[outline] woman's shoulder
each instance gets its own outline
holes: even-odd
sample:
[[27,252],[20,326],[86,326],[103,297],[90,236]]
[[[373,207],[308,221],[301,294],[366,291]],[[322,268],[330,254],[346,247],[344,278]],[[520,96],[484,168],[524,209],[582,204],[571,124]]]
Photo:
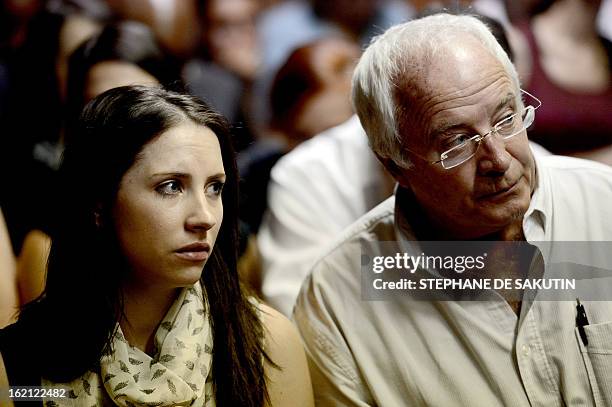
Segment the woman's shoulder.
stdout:
[[268,381],[268,387],[272,406],[310,406],[314,405],[311,382],[305,355],[301,340],[294,326],[284,315],[264,303],[257,303],[264,331],[265,349],[267,354],[277,367],[266,363],[266,374]]
[[280,346],[285,346],[296,347],[299,351],[303,353],[302,343],[298,333],[293,323],[288,318],[278,311],[270,306],[252,297],[250,301],[255,307],[264,330],[264,338],[267,352],[277,351],[281,351]]
[[295,327],[288,318],[272,307],[264,303],[259,302],[257,305],[261,322],[264,328],[264,332],[266,340],[281,341],[294,341],[302,345],[299,336]]

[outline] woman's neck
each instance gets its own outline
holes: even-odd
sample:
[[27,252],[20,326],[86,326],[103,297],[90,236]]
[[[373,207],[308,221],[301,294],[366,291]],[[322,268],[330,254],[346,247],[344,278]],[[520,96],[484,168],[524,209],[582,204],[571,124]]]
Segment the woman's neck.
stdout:
[[562,89],[580,94],[600,94],[610,87],[611,80],[607,53],[597,33],[596,24],[597,12],[599,8],[596,0],[590,3],[584,0],[560,0],[555,3],[544,13],[537,15],[532,22],[532,29],[540,55],[540,63],[548,79]]
[[597,38],[598,34],[596,21],[599,8],[597,0],[587,2],[583,0],[560,0],[551,5],[549,9],[535,17],[536,23],[546,27],[547,30],[565,38],[569,37],[579,41]]
[[127,285],[124,289],[124,313],[125,317],[120,323],[121,328],[129,344],[151,355],[155,352],[154,345],[154,339],[157,328],[180,292],[180,288],[166,289],[166,290],[150,287],[134,287]]

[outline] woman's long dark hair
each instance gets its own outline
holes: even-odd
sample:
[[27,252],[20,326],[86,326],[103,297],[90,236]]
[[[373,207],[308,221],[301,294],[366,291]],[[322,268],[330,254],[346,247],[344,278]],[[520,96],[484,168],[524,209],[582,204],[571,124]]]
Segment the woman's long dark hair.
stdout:
[[[224,217],[214,249],[202,275],[201,282],[210,304],[210,317],[214,339],[212,370],[217,406],[261,406],[268,397],[263,365],[264,360],[270,361],[263,348],[263,328],[254,305],[247,298],[240,284],[236,266],[237,190],[237,173],[228,125],[225,119],[195,97],[153,87],[127,86],[109,90],[96,98],[86,106],[70,144],[66,148],[60,172],[61,182],[57,192],[65,202],[60,215],[61,227],[53,241],[49,259],[46,289],[41,297],[23,310],[19,320],[36,339],[32,345],[44,377],[59,382],[74,380],[89,369],[95,369],[102,353],[111,344],[110,339],[123,313],[121,287],[127,268],[119,247],[110,217],[121,179],[145,145],[170,128],[188,121],[210,128],[219,140],[226,179],[222,197]],[[102,227],[97,227],[94,213],[100,214]]]

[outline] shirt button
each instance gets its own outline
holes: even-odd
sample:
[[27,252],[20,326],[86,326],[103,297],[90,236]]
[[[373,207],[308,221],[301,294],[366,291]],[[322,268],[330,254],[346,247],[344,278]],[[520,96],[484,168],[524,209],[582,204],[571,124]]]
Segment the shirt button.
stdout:
[[524,344],[521,348],[522,355],[526,357],[529,356],[530,352],[530,347],[528,345]]

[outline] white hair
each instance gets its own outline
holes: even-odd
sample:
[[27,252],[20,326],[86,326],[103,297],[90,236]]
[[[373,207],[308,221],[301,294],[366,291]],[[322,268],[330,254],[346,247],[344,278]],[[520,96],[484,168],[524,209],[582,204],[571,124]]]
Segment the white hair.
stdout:
[[[391,27],[383,34],[374,38],[361,57],[355,69],[352,81],[352,100],[353,106],[369,139],[370,147],[380,158],[389,159],[402,168],[408,168],[411,164],[404,151],[399,129],[399,113],[406,110],[407,106],[398,106],[396,102],[399,89],[398,82],[418,80],[415,77],[426,68],[427,61],[433,56],[446,50],[455,43],[468,35],[474,38],[501,63],[517,90],[520,89],[518,75],[508,56],[486,25],[474,17],[466,15],[454,15],[442,13],[414,20]],[[521,94],[517,91],[517,106],[522,106]]]

